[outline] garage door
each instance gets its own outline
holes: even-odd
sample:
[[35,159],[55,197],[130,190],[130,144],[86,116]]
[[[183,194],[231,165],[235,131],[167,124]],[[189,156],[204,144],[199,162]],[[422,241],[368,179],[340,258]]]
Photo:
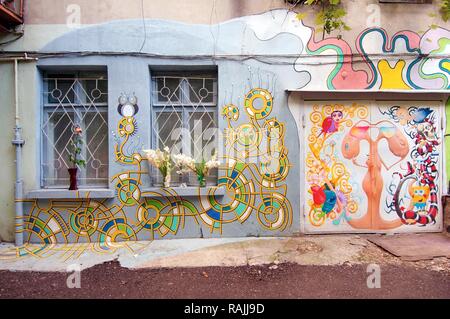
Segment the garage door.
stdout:
[[440,197],[442,182],[442,115],[441,102],[433,101],[309,101],[305,109],[305,166],[303,178],[305,182],[303,192],[306,199],[303,209],[305,231],[309,233],[326,232],[407,232],[438,231],[442,230],[442,213],[440,207]]

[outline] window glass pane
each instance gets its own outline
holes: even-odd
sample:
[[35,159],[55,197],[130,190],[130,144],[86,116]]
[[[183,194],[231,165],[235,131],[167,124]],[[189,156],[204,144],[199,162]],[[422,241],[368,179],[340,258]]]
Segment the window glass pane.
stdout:
[[215,112],[189,112],[189,126],[190,136],[191,154],[193,158],[200,162],[202,159],[209,160],[214,153],[216,144],[216,129]]
[[214,92],[215,94],[214,85],[214,80],[206,78],[191,78],[188,80],[189,86],[189,96],[190,102],[195,103],[214,103]]
[[72,104],[76,103],[75,98],[75,81],[71,79],[65,79],[62,75],[54,78],[49,78],[45,81],[47,81],[47,92],[45,92],[46,103],[55,103],[53,104],[63,103],[67,104],[72,103]]
[[107,103],[107,80],[88,79],[79,80],[81,85],[80,90],[80,94],[78,94],[78,98],[84,103]]
[[183,125],[182,114],[181,112],[158,112],[156,114],[157,132],[158,148],[162,149],[167,146],[175,153],[180,153],[182,149],[181,141],[182,129]]
[[82,154],[84,159],[86,160],[86,168],[84,172],[86,181],[86,184],[92,185],[105,184],[107,183],[108,169],[108,145],[107,141],[108,137],[107,112],[103,111],[101,112],[90,112],[83,114],[84,119],[83,123],[85,143],[87,143],[82,147],[83,151]]
[[[167,145],[174,152],[179,152],[192,157],[198,162],[204,159],[209,161],[216,150],[217,139],[216,135],[217,120],[217,111],[215,107],[217,92],[217,79],[213,74],[197,73],[189,73],[177,74],[169,72],[165,75],[160,73],[152,78],[154,90],[153,97],[153,121],[152,125],[153,131],[153,148],[162,148]],[[169,82],[174,87],[170,92],[176,92],[171,99],[167,97],[170,90],[166,88]],[[214,169],[209,175],[217,176],[217,169]],[[165,103],[161,103],[162,95],[166,95]],[[160,94],[163,87],[165,89],[164,94]]]
[[163,103],[171,102],[172,103],[177,103],[177,104],[181,103],[180,79],[181,78],[167,77],[155,77],[156,88],[155,89],[156,102]]
[[43,131],[43,142],[44,146],[43,161],[43,171],[44,181],[47,186],[68,185],[69,177],[67,169],[71,165],[68,160],[70,144],[70,141],[73,135],[72,124],[75,120],[75,114],[72,112],[57,112],[47,113],[47,122]]

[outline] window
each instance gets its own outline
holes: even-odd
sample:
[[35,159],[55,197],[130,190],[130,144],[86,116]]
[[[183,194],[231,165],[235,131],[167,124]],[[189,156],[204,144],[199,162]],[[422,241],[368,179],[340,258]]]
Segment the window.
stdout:
[[203,159],[207,160],[211,158],[216,148],[217,138],[217,78],[215,73],[191,73],[187,74],[179,73],[157,73],[152,78],[152,147],[161,149],[167,146],[175,153],[183,153],[192,157],[199,162]]
[[74,134],[74,128],[78,126],[82,128],[83,143],[80,157],[86,161],[86,168],[80,168],[79,175],[79,185],[83,187],[105,187],[108,183],[108,137],[107,104],[108,97],[107,78],[106,72],[72,72],[55,74],[51,73],[44,74],[43,93],[43,109],[41,129],[42,139],[42,154],[41,165],[42,187],[68,187],[69,179],[68,168],[72,167],[68,159],[71,148],[70,143]]

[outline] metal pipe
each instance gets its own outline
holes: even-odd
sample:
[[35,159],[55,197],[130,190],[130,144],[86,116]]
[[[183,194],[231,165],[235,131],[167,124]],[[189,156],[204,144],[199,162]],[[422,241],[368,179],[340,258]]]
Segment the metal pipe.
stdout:
[[11,143],[15,146],[16,154],[16,159],[15,163],[16,169],[15,194],[15,246],[23,246],[23,193],[22,168],[22,148],[25,142],[21,136],[20,116],[19,109],[18,77],[18,61],[16,58],[14,61],[14,81],[15,93],[14,97],[15,111],[15,117],[14,138]]
[[14,64],[14,95],[15,117],[14,138],[11,143],[15,146],[16,155],[15,166],[16,179],[15,184],[15,246],[21,246],[24,244],[23,237],[23,191],[22,168],[22,148],[25,143],[21,135],[22,128],[20,122],[19,96],[18,87],[19,87],[18,80],[18,62],[21,61],[37,60],[28,58],[25,53],[25,56],[11,59]]
[[24,53],[24,56],[20,56],[8,57],[4,58],[0,57],[0,63],[4,62],[5,63],[14,62],[15,60],[20,61],[37,61],[40,59],[36,58],[29,57],[27,53]]

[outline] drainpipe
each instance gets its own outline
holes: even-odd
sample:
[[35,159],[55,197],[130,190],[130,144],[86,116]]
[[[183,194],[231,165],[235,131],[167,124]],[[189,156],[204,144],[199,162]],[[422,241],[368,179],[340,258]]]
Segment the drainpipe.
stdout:
[[22,168],[22,148],[25,143],[21,135],[22,128],[20,124],[19,99],[18,86],[18,61],[35,61],[38,59],[29,58],[25,53],[25,57],[20,57],[0,59],[0,62],[14,62],[14,94],[15,116],[14,138],[11,143],[15,146],[16,153],[15,168],[16,175],[15,188],[15,246],[21,246],[24,244],[23,239],[23,191]]
[[23,195],[22,165],[22,148],[25,142],[22,138],[21,133],[22,129],[20,125],[19,105],[18,96],[18,60],[14,58],[14,86],[15,94],[14,98],[15,108],[15,117],[14,138],[11,143],[15,146],[16,152],[16,159],[15,163],[16,169],[15,196],[15,246],[23,246],[23,201],[22,203]]

